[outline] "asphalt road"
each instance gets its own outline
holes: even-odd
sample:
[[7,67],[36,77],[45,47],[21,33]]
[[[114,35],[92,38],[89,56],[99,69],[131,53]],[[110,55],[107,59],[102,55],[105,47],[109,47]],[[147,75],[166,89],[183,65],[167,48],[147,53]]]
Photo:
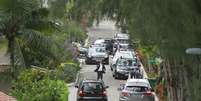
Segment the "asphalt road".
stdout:
[[[88,32],[89,38],[89,43],[90,43],[95,40],[99,38],[112,38],[117,31],[114,25],[114,22],[108,21],[102,21],[98,27],[94,26],[93,28],[89,29],[89,34]],[[117,89],[121,83],[125,82],[125,80],[115,80],[112,76],[112,74],[109,65],[106,65],[106,72],[103,78],[104,83],[110,87],[107,89],[108,95],[108,101],[118,101],[119,97],[119,91],[118,93]],[[83,64],[80,72],[79,79],[84,79],[82,78],[89,79],[96,79],[97,76],[94,70],[97,67],[94,65],[87,65]],[[73,85],[69,87],[70,93],[69,97],[69,101],[76,101],[76,93],[77,89],[73,87]]]

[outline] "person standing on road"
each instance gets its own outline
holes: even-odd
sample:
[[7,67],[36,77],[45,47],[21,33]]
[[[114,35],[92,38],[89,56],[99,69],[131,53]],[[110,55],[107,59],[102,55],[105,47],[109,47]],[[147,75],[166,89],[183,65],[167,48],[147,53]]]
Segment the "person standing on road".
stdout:
[[106,69],[103,63],[102,62],[101,60],[98,64],[96,70],[95,68],[95,72],[97,72],[97,80],[101,79],[102,81],[103,77],[103,73],[105,73]]

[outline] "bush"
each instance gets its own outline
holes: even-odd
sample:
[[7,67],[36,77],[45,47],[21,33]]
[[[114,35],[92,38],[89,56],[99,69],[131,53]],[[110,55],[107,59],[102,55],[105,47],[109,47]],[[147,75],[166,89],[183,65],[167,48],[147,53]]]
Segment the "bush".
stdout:
[[72,62],[68,63],[70,62],[66,63],[62,63],[60,66],[60,67],[62,70],[60,74],[60,79],[61,79],[68,83],[71,82],[73,82],[76,78],[77,73],[80,69],[79,64],[75,63],[70,63]]
[[46,72],[42,72],[38,70],[27,70],[23,72],[18,76],[18,77],[16,81],[14,81],[14,88],[11,93],[14,96],[20,101],[67,101],[68,99],[68,90],[66,85],[65,82],[64,82],[60,80],[51,80],[47,77]]

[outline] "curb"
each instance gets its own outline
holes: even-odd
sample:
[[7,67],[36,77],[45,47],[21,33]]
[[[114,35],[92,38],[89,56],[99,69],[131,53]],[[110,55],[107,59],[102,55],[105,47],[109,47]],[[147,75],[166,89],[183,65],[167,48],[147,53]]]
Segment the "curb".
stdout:
[[[77,73],[75,82],[69,83],[67,85],[68,87],[72,87],[73,86],[78,82],[80,74],[80,71],[77,72]],[[89,40],[89,35],[86,40],[85,39],[85,43],[84,46],[88,46]],[[80,67],[82,67],[83,63],[82,61],[78,61],[80,62]]]

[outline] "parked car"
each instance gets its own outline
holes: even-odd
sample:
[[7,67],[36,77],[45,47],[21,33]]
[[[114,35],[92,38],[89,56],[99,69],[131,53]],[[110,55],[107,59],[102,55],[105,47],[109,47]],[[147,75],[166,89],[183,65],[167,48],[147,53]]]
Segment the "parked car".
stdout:
[[87,54],[86,59],[85,60],[86,64],[96,63],[101,60],[101,62],[102,60],[104,64],[109,64],[109,56],[107,52],[105,47],[97,46],[93,46],[89,48]]
[[147,79],[128,79],[126,83],[127,84],[121,84],[119,89],[118,87],[119,92],[120,90],[120,94],[119,101],[154,101],[155,99],[155,98],[153,94],[154,90],[151,88],[150,84]]
[[113,43],[112,39],[98,39],[94,41],[93,46],[100,46],[105,47],[108,53],[111,54],[113,51]]
[[91,80],[83,80],[79,83],[80,84],[75,86],[77,89],[78,87],[77,96],[77,101],[107,101],[108,98],[106,89],[109,87],[107,85],[106,87],[103,81]]
[[[129,39],[130,39],[128,34],[122,33],[118,33],[116,34],[115,34],[114,38],[113,51],[114,52],[117,50],[118,44],[120,47],[121,48],[125,48],[123,49],[128,48],[129,48],[130,44],[129,46]],[[115,53],[113,53],[113,54],[114,54]]]
[[[128,58],[133,59],[131,58],[136,58],[136,55],[134,51],[126,50],[120,50],[116,52],[112,58],[112,60],[110,64],[110,68],[111,67],[116,63],[117,59],[121,57],[124,58]],[[112,68],[111,69],[112,71]]]
[[119,57],[114,65],[113,63],[112,69],[113,73],[112,71],[113,76],[115,79],[124,78],[128,78],[131,73],[132,72],[133,72],[138,68],[137,59],[135,58],[124,58],[120,57],[120,59]]
[[125,33],[118,32],[120,33],[116,33],[114,37],[114,39],[124,38],[125,39],[129,39],[130,38],[129,34]]

